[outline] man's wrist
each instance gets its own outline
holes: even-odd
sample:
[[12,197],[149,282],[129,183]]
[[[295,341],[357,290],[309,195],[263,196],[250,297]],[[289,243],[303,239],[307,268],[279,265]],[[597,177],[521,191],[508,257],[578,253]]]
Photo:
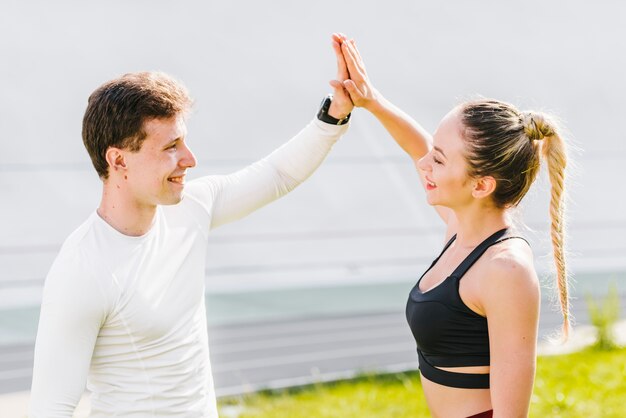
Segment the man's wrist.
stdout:
[[338,105],[333,101],[332,100],[330,106],[328,110],[328,115],[336,119],[341,120],[347,118],[350,114],[350,112],[342,112],[338,109]]
[[334,105],[333,107],[332,95],[328,95],[323,99],[319,110],[317,114],[317,118],[321,121],[327,123],[335,125],[343,125],[347,123],[350,119],[351,113],[346,114],[338,111]]

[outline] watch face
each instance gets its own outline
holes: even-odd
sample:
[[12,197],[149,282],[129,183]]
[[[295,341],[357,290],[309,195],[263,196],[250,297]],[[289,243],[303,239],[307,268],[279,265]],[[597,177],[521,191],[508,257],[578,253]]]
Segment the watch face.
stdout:
[[317,115],[318,119],[326,123],[336,125],[342,125],[348,122],[350,115],[349,115],[342,119],[337,119],[329,115],[328,111],[332,102],[333,95],[327,95],[323,100],[320,108]]
[[[328,106],[330,105],[329,98],[329,96],[327,96],[323,98],[319,106],[320,110],[326,106]],[[328,102],[328,105],[327,104]]]
[[332,98],[331,96],[327,96],[324,100],[323,105],[323,109],[325,114],[326,112],[326,115],[328,111],[332,102]]

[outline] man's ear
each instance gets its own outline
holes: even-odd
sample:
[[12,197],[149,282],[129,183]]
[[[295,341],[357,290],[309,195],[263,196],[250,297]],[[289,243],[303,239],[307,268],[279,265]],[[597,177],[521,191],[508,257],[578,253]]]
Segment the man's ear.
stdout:
[[110,169],[110,172],[114,171],[125,170],[126,168],[125,154],[123,150],[114,147],[110,147],[106,150],[105,157]]
[[474,180],[474,184],[472,192],[473,197],[479,199],[487,197],[494,192],[497,184],[495,179],[491,176],[484,176]]

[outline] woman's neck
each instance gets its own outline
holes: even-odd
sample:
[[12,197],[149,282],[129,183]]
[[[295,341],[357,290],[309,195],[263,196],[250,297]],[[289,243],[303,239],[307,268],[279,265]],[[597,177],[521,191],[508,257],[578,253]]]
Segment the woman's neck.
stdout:
[[462,209],[454,210],[458,223],[456,230],[457,236],[456,241],[457,245],[467,248],[472,248],[477,246],[488,237],[497,231],[511,226],[511,221],[506,210],[493,207],[477,206],[466,207]]

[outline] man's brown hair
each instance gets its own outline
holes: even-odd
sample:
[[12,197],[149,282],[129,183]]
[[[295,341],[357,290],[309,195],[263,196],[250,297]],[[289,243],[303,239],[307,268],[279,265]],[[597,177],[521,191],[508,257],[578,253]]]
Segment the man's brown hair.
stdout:
[[82,133],[83,141],[98,174],[103,181],[108,178],[108,164],[106,160],[106,152],[109,147],[139,151],[146,134],[143,128],[146,120],[168,118],[190,111],[192,101],[185,87],[179,82],[164,73],[156,72],[140,72],[126,74],[102,85],[90,95],[83,120]]

